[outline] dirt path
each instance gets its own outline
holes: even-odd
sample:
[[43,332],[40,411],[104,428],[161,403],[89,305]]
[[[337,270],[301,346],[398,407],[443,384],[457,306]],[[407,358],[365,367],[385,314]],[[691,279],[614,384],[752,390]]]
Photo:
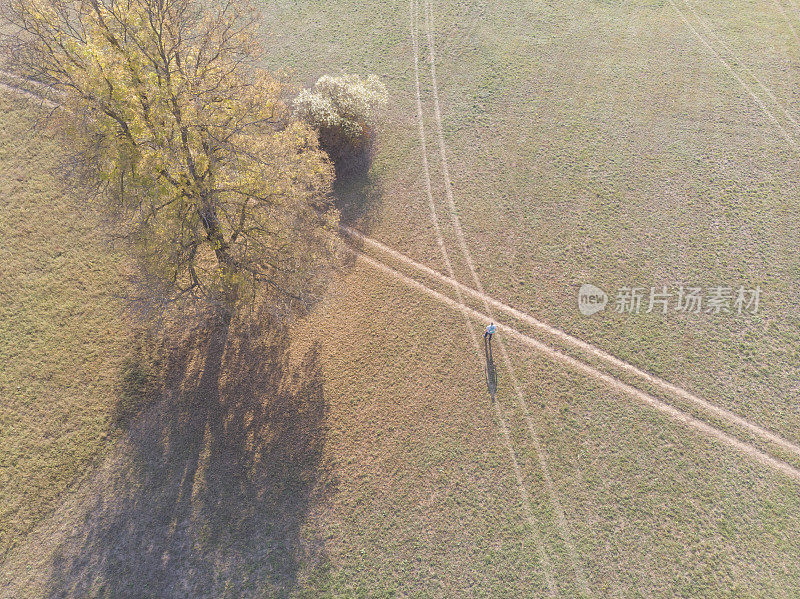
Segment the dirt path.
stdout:
[[[412,48],[414,56],[415,90],[417,117],[421,147],[421,154],[427,199],[431,218],[435,231],[438,246],[450,279],[455,280],[456,275],[443,238],[433,195],[429,164],[420,86],[419,49],[416,0],[411,0],[410,7]],[[513,445],[504,412],[499,402],[492,400],[492,404],[504,444],[512,464],[515,475],[518,492],[522,499],[525,513],[537,550],[550,595],[557,596],[558,592],[554,577],[553,566],[547,554],[538,524],[533,511],[531,501]],[[465,313],[465,321],[471,340],[480,360],[483,356],[477,334],[471,318]],[[458,286],[453,286],[459,304],[464,304],[462,293]]]

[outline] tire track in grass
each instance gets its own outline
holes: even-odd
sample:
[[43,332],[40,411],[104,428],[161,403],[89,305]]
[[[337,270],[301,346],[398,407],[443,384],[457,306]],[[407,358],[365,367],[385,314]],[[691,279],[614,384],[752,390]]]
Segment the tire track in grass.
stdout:
[[[568,367],[573,370],[601,381],[614,390],[622,392],[635,398],[641,403],[650,407],[687,427],[695,430],[737,450],[744,455],[777,471],[800,483],[800,469],[768,454],[753,446],[645,392],[571,356],[553,348],[525,334],[510,326],[496,322],[499,330],[543,355]],[[489,315],[478,311],[436,290],[353,248],[348,249],[374,268],[416,290],[480,322],[484,322],[489,319]]]
[[[437,243],[450,279],[455,281],[455,272],[444,241],[433,196],[421,96],[417,15],[418,10],[416,0],[410,0],[410,24],[414,64],[416,109],[421,147],[421,155],[426,195],[432,223],[434,227]],[[522,472],[513,445],[505,416],[499,402],[493,401],[492,403],[505,448],[509,455],[515,475],[518,491],[523,503],[525,515],[535,542],[547,585],[551,596],[557,596],[557,588],[553,574],[553,567],[547,554],[538,524],[534,515],[530,496],[525,486]],[[482,357],[480,345],[471,317],[465,313],[465,321],[471,339],[480,361]],[[460,304],[464,305],[461,289],[457,286],[452,286]]]
[[797,32],[785,8],[780,0],[773,0],[773,3],[782,15],[788,26],[794,38],[796,43],[800,46],[800,37]]
[[[509,373],[517,399],[517,403],[521,410],[536,453],[547,491],[554,509],[561,537],[567,548],[569,560],[574,571],[578,585],[585,595],[591,596],[588,579],[577,554],[577,549],[547,462],[547,456],[538,431],[535,425],[506,347],[501,337],[497,339],[504,362]],[[425,0],[425,22],[429,51],[429,58],[435,121],[446,196],[451,222],[455,231],[458,244],[479,294],[485,295],[483,287],[475,269],[471,254],[465,241],[453,195],[444,139],[437,81],[435,47],[433,36],[433,16],[429,0]],[[491,321],[495,319],[488,301],[483,299],[484,307]],[[451,278],[456,279],[455,275],[451,272]]]

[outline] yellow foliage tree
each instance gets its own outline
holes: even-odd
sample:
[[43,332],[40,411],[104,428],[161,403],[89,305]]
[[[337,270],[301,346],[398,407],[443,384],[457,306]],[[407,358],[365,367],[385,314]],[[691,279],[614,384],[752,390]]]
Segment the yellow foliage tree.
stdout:
[[5,19],[16,26],[11,53],[17,63],[31,76],[64,92],[74,131],[91,144],[87,159],[128,215],[132,236],[141,250],[148,280],[157,281],[161,298],[170,301],[188,297],[212,302],[229,314],[239,303],[267,297],[275,307],[295,308],[309,299],[336,251],[330,233],[338,225],[338,215],[328,199],[334,171],[312,128],[294,118],[286,101],[290,91],[284,78],[260,70],[256,65],[259,49],[255,40],[256,19],[250,7],[238,0],[6,0]]

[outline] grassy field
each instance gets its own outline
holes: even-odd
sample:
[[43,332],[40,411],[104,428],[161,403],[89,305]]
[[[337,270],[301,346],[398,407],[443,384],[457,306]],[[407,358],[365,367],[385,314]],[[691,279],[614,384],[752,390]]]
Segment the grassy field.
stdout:
[[[223,339],[202,330],[188,332],[167,352],[161,400],[139,416],[121,436],[109,422],[120,393],[130,336],[109,296],[118,288],[122,259],[85,235],[96,223],[53,175],[55,144],[29,131],[31,114],[20,101],[2,97],[3,235],[3,321],[2,426],[0,590],[1,597],[241,596],[581,596],[584,575],[590,596],[788,597],[800,594],[800,502],[797,483],[509,340],[513,368],[530,411],[520,408],[506,365],[499,362],[501,422],[485,395],[482,368],[461,315],[358,262],[347,267],[314,312],[283,336],[266,329],[247,339],[236,327]],[[490,3],[452,1],[432,4],[443,127],[453,194],[470,251],[486,292],[796,441],[800,438],[800,312],[797,153],[747,90],[756,95],[793,139],[800,139],[780,108],[796,109],[798,39],[777,5],[667,2]],[[416,116],[409,2],[263,2],[268,65],[293,67],[300,82],[341,70],[382,75],[392,96],[370,176],[337,189],[345,220],[418,261],[444,271],[429,214]],[[624,285],[761,285],[765,295],[759,316],[579,314],[576,289],[586,281],[612,291]],[[473,284],[447,213],[437,141],[424,15],[419,11],[422,96],[435,201],[458,278]],[[502,424],[507,423],[513,452],[503,443]]]
[[25,102],[4,93],[0,97],[3,117],[0,121],[0,194],[3,206],[0,217],[0,363],[0,500],[0,560],[36,522],[49,513],[60,494],[86,471],[107,446],[114,429],[111,422],[121,384],[121,372],[132,338],[129,328],[119,317],[119,303],[112,297],[122,291],[122,260],[103,241],[99,218],[80,194],[66,187],[58,172],[58,142],[35,130],[37,114]]
[[[725,66],[695,36],[669,2],[585,3],[560,7],[536,3],[441,2],[433,6],[441,104],[454,194],[470,249],[487,292],[796,440],[800,439],[798,328],[800,313],[797,210],[798,154]],[[373,200],[365,230],[414,258],[435,266],[440,261],[432,235],[420,241],[419,231],[432,229],[423,197],[420,150],[415,118],[408,3],[385,3],[366,12],[356,3],[338,2],[333,5],[264,3],[268,28],[297,19],[304,24],[284,37],[268,36],[269,65],[291,64],[307,82],[320,73],[342,69],[383,74],[394,97],[374,174]],[[796,143],[800,136],[747,73],[755,73],[787,109],[796,108],[795,89],[800,73],[793,66],[800,48],[778,8],[707,4],[696,6],[675,1],[679,9],[778,117]],[[676,286],[762,286],[760,315],[620,315],[613,312],[614,293],[622,286]],[[443,196],[433,120],[423,17],[420,10],[422,81],[435,193]],[[591,319],[583,317],[576,308],[577,288],[586,281],[602,287],[612,296],[612,307]],[[455,251],[453,232],[445,228],[445,236]],[[703,29],[695,13],[722,42]]]

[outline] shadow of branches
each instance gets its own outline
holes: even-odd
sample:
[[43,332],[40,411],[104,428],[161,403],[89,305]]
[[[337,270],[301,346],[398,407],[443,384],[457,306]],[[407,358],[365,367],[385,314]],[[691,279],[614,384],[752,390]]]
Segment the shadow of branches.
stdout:
[[160,400],[135,418],[120,445],[120,457],[92,482],[97,485],[83,520],[57,549],[48,597],[223,597],[286,596],[294,587],[301,565],[323,559],[322,552],[302,529],[314,495],[327,487],[321,477],[326,412],[318,345],[312,345],[299,363],[290,364],[287,339],[281,330],[231,326],[200,327],[164,353]]

